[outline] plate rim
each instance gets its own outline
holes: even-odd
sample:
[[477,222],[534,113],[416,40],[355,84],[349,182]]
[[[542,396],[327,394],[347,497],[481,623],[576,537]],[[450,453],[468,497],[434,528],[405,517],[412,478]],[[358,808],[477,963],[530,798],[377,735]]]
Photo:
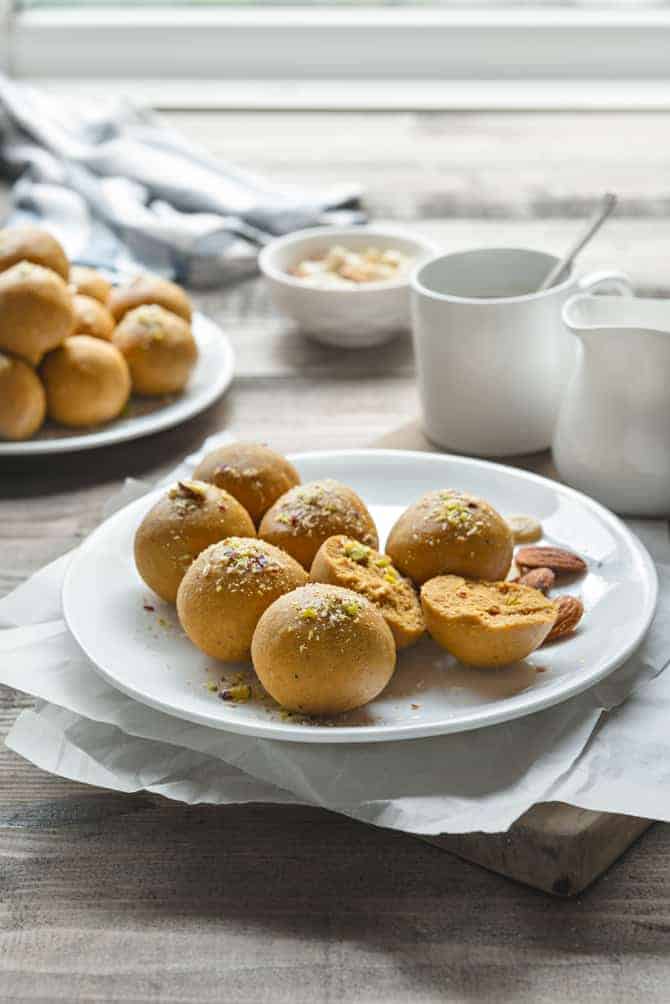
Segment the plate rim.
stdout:
[[286,454],[293,463],[306,459],[338,458],[370,456],[439,462],[454,461],[467,465],[501,471],[551,487],[574,498],[591,509],[622,536],[643,566],[648,592],[647,604],[640,628],[618,655],[585,681],[578,675],[571,685],[557,692],[538,690],[530,705],[520,710],[514,707],[494,706],[488,711],[479,710],[477,720],[463,722],[458,716],[445,723],[432,722],[378,726],[347,726],[337,729],[326,726],[303,727],[289,724],[250,723],[211,718],[197,712],[178,711],[171,705],[140,692],[132,686],[123,684],[89,655],[72,624],[69,602],[71,583],[75,577],[78,561],[92,548],[96,538],[111,521],[120,520],[126,510],[148,500],[163,489],[159,486],[124,506],[97,526],[76,550],[66,570],[61,591],[63,614],[68,629],[96,672],[114,688],[142,704],[178,720],[191,722],[219,731],[283,742],[349,745],[414,740],[478,730],[526,717],[563,703],[595,686],[618,669],[632,653],[647,634],[657,608],[658,590],[658,575],[653,561],[645,546],[620,518],[600,503],[573,488],[535,473],[487,460],[431,451],[362,448],[307,451]]
[[152,419],[150,427],[139,422],[126,427],[115,426],[114,421],[104,425],[96,431],[84,432],[68,437],[56,437],[52,439],[36,439],[17,442],[0,441],[0,457],[28,457],[80,452],[91,449],[97,449],[150,436],[182,424],[208,408],[228,389],[234,377],[235,353],[229,337],[218,323],[200,311],[194,311],[193,320],[212,329],[212,335],[220,340],[222,363],[221,369],[211,383],[189,402],[188,398],[178,398],[171,404],[146,416]]

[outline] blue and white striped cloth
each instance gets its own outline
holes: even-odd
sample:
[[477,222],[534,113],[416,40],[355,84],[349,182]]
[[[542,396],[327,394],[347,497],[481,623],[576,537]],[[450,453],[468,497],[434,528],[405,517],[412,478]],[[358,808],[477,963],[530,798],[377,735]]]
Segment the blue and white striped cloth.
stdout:
[[222,161],[191,145],[152,114],[122,102],[69,102],[0,76],[0,171],[5,178],[15,179],[8,224],[33,223],[44,225],[60,239],[71,259],[83,263],[126,270],[142,266],[192,286],[212,286],[255,271],[257,250],[273,236],[316,224],[364,222],[358,206],[359,192],[350,186],[316,193],[288,189]]

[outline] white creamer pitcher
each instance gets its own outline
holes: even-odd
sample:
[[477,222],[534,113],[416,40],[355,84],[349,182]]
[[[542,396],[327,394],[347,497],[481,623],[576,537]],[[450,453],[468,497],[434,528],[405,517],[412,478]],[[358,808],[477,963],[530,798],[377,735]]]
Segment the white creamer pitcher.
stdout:
[[574,372],[563,399],[553,441],[554,458],[561,478],[620,513],[649,516],[670,515],[670,299],[634,298],[577,294],[564,303],[563,322],[581,343]]

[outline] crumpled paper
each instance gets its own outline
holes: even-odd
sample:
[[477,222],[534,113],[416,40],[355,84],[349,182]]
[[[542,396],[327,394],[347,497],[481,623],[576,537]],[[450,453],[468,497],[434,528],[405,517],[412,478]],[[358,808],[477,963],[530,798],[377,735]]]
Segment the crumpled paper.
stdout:
[[[37,706],[20,714],[6,741],[8,746],[43,769],[76,780],[122,791],[148,790],[187,803],[298,802],[319,805],[366,822],[419,834],[504,831],[534,803],[556,799],[586,808],[670,820],[670,729],[670,674],[661,675],[670,657],[670,542],[664,521],[629,521],[656,560],[660,581],[659,608],[647,638],[626,664],[594,688],[558,706],[512,722],[472,732],[394,743],[319,745],[280,742],[227,733],[177,719],[134,702],[101,679],[71,637],[62,618],[60,589],[70,555],[55,560],[0,602],[0,682],[36,696]],[[108,514],[150,489],[142,482],[128,481],[107,507]],[[212,436],[198,453],[186,459],[165,481],[188,474],[203,454],[231,436]]]

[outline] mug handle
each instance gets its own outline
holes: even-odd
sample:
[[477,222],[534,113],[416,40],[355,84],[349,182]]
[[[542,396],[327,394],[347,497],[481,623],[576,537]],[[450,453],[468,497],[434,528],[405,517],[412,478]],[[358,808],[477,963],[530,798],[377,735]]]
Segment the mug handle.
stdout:
[[602,286],[608,286],[613,287],[613,292],[621,296],[632,297],[634,293],[631,280],[625,272],[614,269],[601,269],[589,273],[578,280],[578,285],[581,292],[593,292],[597,290]]

